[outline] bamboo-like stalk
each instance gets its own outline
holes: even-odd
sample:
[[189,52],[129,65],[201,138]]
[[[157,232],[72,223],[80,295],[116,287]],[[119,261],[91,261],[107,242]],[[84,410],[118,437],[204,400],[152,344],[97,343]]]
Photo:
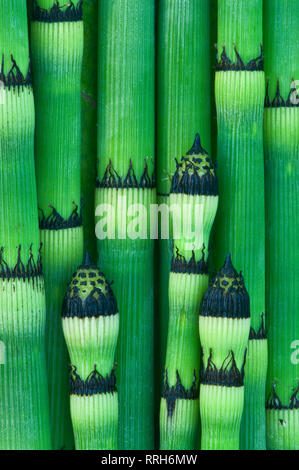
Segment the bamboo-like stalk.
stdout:
[[213,267],[219,266],[225,253],[231,252],[237,270],[242,270],[251,301],[251,329],[245,377],[245,402],[241,438],[241,449],[265,449],[265,392],[267,357],[267,347],[264,323],[265,303],[265,258],[264,177],[263,144],[263,111],[265,88],[261,46],[263,37],[262,20],[262,0],[218,0],[218,61],[215,84],[218,125],[218,143],[217,164],[219,183],[219,208],[215,223],[215,232],[213,250]]
[[118,436],[118,400],[114,370],[114,360],[119,328],[119,317],[116,300],[112,290],[103,273],[95,266],[91,262],[87,254],[85,263],[77,269],[68,288],[64,301],[62,315],[63,330],[70,356],[72,367],[70,375],[71,393],[71,413],[76,445],[77,450],[114,450],[118,448],[117,442]]
[[223,267],[216,276],[203,298],[199,320],[199,328],[200,338],[203,354],[203,366],[200,390],[200,409],[202,428],[202,437],[201,446],[202,450],[238,450],[240,446],[240,430],[244,401],[244,367],[250,329],[250,309],[249,296],[244,284],[243,277],[233,267],[229,254]]
[[[170,207],[172,212],[174,252],[169,282],[169,300],[170,310],[164,379],[160,413],[160,449],[195,449],[199,428],[198,397],[199,387],[200,349],[198,329],[198,317],[201,301],[208,284],[208,253],[205,247],[208,247],[210,233],[216,213],[218,202],[218,194],[217,181],[213,165],[205,150],[201,146],[198,133],[193,146],[177,165],[177,169],[173,177],[170,195]],[[189,223],[187,227],[185,215],[188,211]]]
[[34,127],[35,123],[34,104],[29,63],[29,51],[26,0],[0,0],[0,52],[1,56],[0,89],[0,229],[0,349],[2,353],[0,360],[0,449],[9,450],[42,450],[51,448],[48,393],[45,354],[45,323],[46,319],[44,283],[41,266],[34,160]]
[[98,4],[98,0],[87,0],[83,4],[84,42],[81,88],[81,117],[82,129],[81,152],[81,170],[82,202],[83,233],[84,231],[84,250],[89,252],[92,259],[96,259],[97,248],[96,247],[96,238],[94,228],[94,212],[95,214],[94,188],[93,184],[96,180],[97,133],[97,39],[98,33],[97,28]]
[[[211,147],[210,112],[211,79],[209,50],[210,44],[210,0],[159,0],[158,5],[157,60],[157,187],[159,204],[169,204],[170,183],[169,175],[173,175],[175,168],[175,157],[181,157],[186,151],[198,130],[206,148],[210,155]],[[169,311],[168,294],[169,273],[171,268],[172,248],[169,240],[160,239],[158,247],[157,270],[157,342],[156,346],[158,366],[157,371],[157,382],[160,383],[165,362]]]
[[266,304],[268,315],[269,347],[269,362],[267,396],[267,448],[274,450],[299,450],[299,364],[298,359],[299,341],[299,322],[298,318],[299,300],[298,286],[299,280],[298,268],[299,258],[297,236],[299,228],[299,213],[298,185],[299,175],[299,101],[298,84],[293,82],[299,79],[299,3],[292,0],[265,0],[264,5],[264,17],[265,69],[268,87],[265,105],[264,131],[265,149],[266,238]]
[[[154,445],[154,403],[153,292],[153,240],[149,240],[150,228],[147,218],[150,213],[150,204],[155,203],[154,158],[154,0],[148,0],[117,0],[113,1],[103,0],[99,4],[98,77],[98,181],[96,192],[97,235],[101,232],[101,204],[112,204],[107,213],[108,224],[115,225],[115,238],[108,237],[98,241],[99,265],[109,279],[114,279],[114,291],[118,302],[120,314],[120,331],[117,355],[117,373],[119,396],[119,449],[152,449]],[[141,218],[135,227],[136,216],[127,214],[133,209],[132,204],[141,204]]]
[[37,122],[35,137],[35,144],[38,202],[40,210],[40,232],[43,245],[43,253],[47,307],[47,360],[49,383],[52,436],[54,449],[73,448],[73,439],[69,408],[69,398],[67,378],[68,356],[61,325],[61,306],[69,278],[83,259],[83,234],[80,210],[80,147],[81,137],[80,92],[83,43],[82,1],[57,2],[53,0],[39,0],[34,3],[33,18],[31,25],[31,45]]

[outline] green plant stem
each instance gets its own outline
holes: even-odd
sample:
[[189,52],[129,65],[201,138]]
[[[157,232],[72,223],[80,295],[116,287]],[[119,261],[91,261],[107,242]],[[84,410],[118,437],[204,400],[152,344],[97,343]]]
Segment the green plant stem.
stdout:
[[203,356],[202,365],[202,372],[200,392],[200,411],[202,423],[202,442],[201,449],[206,450],[213,450],[217,449],[228,450],[240,448],[240,429],[244,400],[244,370],[250,327],[250,305],[249,296],[244,284],[242,274],[237,272],[234,268],[229,254],[222,269],[218,272],[204,296],[201,307],[199,319],[199,330]]
[[[198,315],[203,295],[208,286],[208,269],[207,265],[208,253],[204,247],[208,246],[210,233],[217,210],[218,200],[217,181],[212,163],[206,152],[201,146],[199,137],[197,133],[193,146],[178,165],[171,184],[170,203],[172,215],[173,256],[169,281],[169,322],[163,387],[160,411],[160,449],[196,449],[199,427],[198,399],[199,385],[200,355],[200,346],[198,330]],[[188,211],[189,224],[187,228],[185,215]]]
[[80,183],[81,104],[80,99],[82,58],[83,50],[83,24],[81,16],[80,1],[55,2],[50,0],[39,0],[35,3],[31,25],[31,45],[37,122],[35,136],[36,169],[41,236],[42,241],[47,305],[47,361],[49,380],[50,404],[53,448],[58,449],[70,449],[74,446],[70,417],[67,378],[67,370],[68,356],[62,332],[60,315],[62,302],[67,283],[72,273],[82,261],[83,253],[83,235],[80,204],[81,200]]
[[265,69],[267,84],[267,94],[265,104],[264,129],[265,160],[266,230],[266,305],[268,313],[269,353],[269,363],[267,387],[267,448],[273,450],[299,450],[299,365],[298,358],[299,332],[298,309],[299,305],[298,282],[298,269],[299,257],[297,245],[297,235],[299,227],[298,207],[299,203],[297,185],[299,174],[299,148],[298,143],[299,121],[299,101],[298,86],[291,83],[299,79],[299,44],[298,40],[299,22],[299,3],[292,0],[275,0],[271,3],[267,0],[264,3],[264,17]]
[[[243,272],[251,303],[251,332],[250,339],[266,342],[265,331],[262,321],[262,315],[265,311],[265,245],[264,240],[265,226],[264,201],[263,120],[263,108],[265,92],[265,81],[262,66],[261,47],[263,35],[262,24],[262,0],[239,1],[231,0],[218,0],[218,66],[215,85],[218,126],[218,143],[217,164],[219,183],[219,208],[215,223],[213,261],[213,268],[218,269],[224,254],[230,252],[237,270]],[[259,376],[265,370],[266,356],[262,358],[253,356],[255,348],[248,348],[253,350],[247,361],[245,375],[245,402],[241,436],[241,449],[265,449],[265,413],[264,408],[266,376],[258,392],[253,395],[255,389],[255,377],[250,375],[250,370],[255,373],[260,367]],[[266,354],[266,346],[261,346],[260,350]],[[249,360],[255,364],[250,368]],[[251,420],[254,413],[257,420]]]
[[63,230],[49,230],[45,229],[41,230],[41,241],[43,245],[42,251],[46,292],[47,315],[46,330],[47,337],[46,346],[50,401],[51,420],[53,445],[54,449],[71,449],[73,446],[73,436],[71,424],[69,404],[69,391],[68,376],[69,358],[61,326],[61,312],[62,302],[68,282],[74,271],[75,267],[79,265],[83,257],[83,244],[82,227],[76,227]]
[[[208,286],[208,274],[187,274],[171,272],[169,283],[169,298],[170,312],[168,330],[168,337],[166,355],[164,391],[161,402],[160,419],[160,448],[164,450],[191,450],[195,448],[199,425],[199,415],[198,411],[199,401],[198,397],[200,358],[200,346],[197,326],[198,322],[198,314],[202,297]],[[173,395],[178,394],[176,398],[173,411],[166,405],[168,401],[165,391],[165,385],[175,388]],[[180,397],[178,392],[180,382],[186,391],[190,393],[190,399]]]
[[63,330],[70,356],[72,367],[70,376],[71,392],[71,414],[77,450],[114,450],[118,448],[118,394],[115,386],[114,361],[119,328],[119,317],[116,300],[112,290],[103,273],[90,262],[89,255],[86,255],[85,265],[80,266],[74,274],[64,299],[62,314],[62,320]]
[[[153,0],[141,0],[113,1],[104,0],[99,2],[98,79],[98,131],[98,187],[96,191],[96,206],[102,202],[111,204],[115,212],[116,228],[125,232],[122,240],[117,234],[115,239],[98,240],[98,255],[99,264],[109,279],[114,280],[114,289],[118,302],[120,314],[120,333],[117,354],[118,367],[117,372],[119,395],[119,449],[152,449],[154,445],[154,360],[153,317],[154,313],[153,282],[154,249],[153,241],[149,239],[149,227],[140,221],[139,228],[148,239],[133,239],[127,232],[129,221],[117,219],[117,210],[124,216],[131,203],[143,204],[148,214],[151,203],[155,203],[155,191],[152,176],[154,168],[154,2]],[[120,196],[127,196],[127,202],[121,206]]]
[[84,251],[88,251],[92,259],[96,259],[97,248],[96,247],[96,239],[94,231],[94,184],[90,184],[96,181],[97,131],[97,37],[98,33],[97,28],[98,4],[98,0],[88,0],[83,3],[84,41],[81,87],[81,118],[82,128],[81,151],[81,177],[82,195],[83,203],[82,208],[84,239]]
[[[209,47],[210,41],[210,2],[206,0],[161,0],[158,5],[157,66],[157,186],[159,200],[168,205],[168,197],[170,189],[170,180],[175,170],[175,157],[180,158],[185,152],[194,137],[195,133],[199,131],[204,146],[209,153],[211,149],[210,109],[209,98],[211,94],[211,80]],[[161,383],[162,374],[165,362],[169,313],[168,296],[168,285],[171,260],[171,249],[168,242],[160,239],[158,244],[157,277],[158,302],[157,307],[158,311],[159,359],[157,370],[157,382]]]
[[[154,246],[152,240],[143,240],[119,239],[117,236],[115,240],[102,240],[98,241],[100,264],[108,279],[113,279],[113,288],[119,305],[120,317],[120,332],[117,353],[117,380],[119,393],[120,415],[119,445],[121,449],[148,449],[153,447],[153,428],[154,424],[153,405],[153,340],[153,266]],[[110,202],[117,212],[120,206],[119,199],[127,194],[129,201],[143,203],[146,208],[155,201],[155,190],[139,189],[115,189],[111,190],[97,189],[96,206],[104,202]],[[107,198],[110,191],[112,194],[111,199]],[[127,205],[120,210],[127,211]],[[148,199],[147,193],[152,193]],[[152,433],[146,432],[148,428]]]
[[229,387],[213,385],[201,385],[200,390],[200,408],[202,428],[202,433],[201,450],[239,450],[241,418],[244,404],[244,387]]
[[40,247],[34,162],[34,105],[31,78],[29,72],[29,52],[26,1],[4,0],[0,2],[0,37],[2,65],[1,69],[0,112],[0,248],[0,352],[0,450],[43,450],[51,448],[48,393],[45,354],[45,300],[44,283],[41,272]]

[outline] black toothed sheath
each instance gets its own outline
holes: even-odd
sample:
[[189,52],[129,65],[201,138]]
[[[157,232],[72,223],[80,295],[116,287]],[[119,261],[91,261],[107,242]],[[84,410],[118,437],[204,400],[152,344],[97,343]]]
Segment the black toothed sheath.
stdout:
[[238,450],[240,445],[240,428],[244,402],[244,369],[250,329],[250,307],[249,296],[244,284],[243,277],[233,267],[230,255],[228,255],[225,264],[212,282],[203,299],[199,319],[199,328],[200,338],[203,354],[203,361],[200,390],[200,411],[202,430],[201,450]]
[[72,449],[73,439],[69,408],[68,384],[67,382],[68,356],[61,325],[61,308],[67,284],[72,274],[83,259],[83,235],[80,205],[81,201],[80,185],[81,105],[80,98],[83,43],[82,1],[34,0],[33,17],[31,24],[31,46],[37,123],[35,137],[36,175],[37,179],[38,201],[40,212],[40,230],[44,268],[47,308],[47,326],[46,330],[47,348],[47,360],[49,383],[52,436],[54,449]]
[[84,266],[80,266],[74,274],[64,299],[62,317],[63,330],[71,360],[70,384],[71,398],[71,414],[77,450],[114,450],[118,448],[118,399],[114,369],[114,360],[119,328],[119,317],[116,299],[110,285],[98,268],[91,263],[87,254]]
[[26,0],[0,0],[0,7],[0,212],[0,384],[0,450],[46,450],[51,448],[48,392],[45,353],[45,332],[46,312],[44,282],[42,275],[34,161],[34,128],[35,124],[34,101],[30,71]]
[[193,147],[181,160],[172,179],[170,198],[170,204],[173,226],[174,249],[169,284],[169,300],[170,310],[164,379],[160,411],[160,448],[165,450],[170,449],[195,449],[199,426],[199,413],[198,409],[200,358],[200,349],[198,327],[198,316],[202,297],[208,286],[208,248],[210,232],[216,213],[218,202],[218,191],[216,175],[212,162],[205,150],[201,147],[199,135],[197,133]]

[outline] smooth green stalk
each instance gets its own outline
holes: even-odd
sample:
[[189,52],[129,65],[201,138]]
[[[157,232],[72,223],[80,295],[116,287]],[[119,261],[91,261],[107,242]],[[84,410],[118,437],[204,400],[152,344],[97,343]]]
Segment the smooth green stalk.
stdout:
[[73,447],[73,438],[70,419],[67,376],[68,357],[62,331],[60,318],[62,301],[69,278],[81,261],[83,254],[83,235],[80,202],[81,198],[80,187],[80,152],[81,132],[80,97],[83,38],[82,5],[80,1],[72,2],[56,2],[48,0],[38,0],[34,5],[31,27],[31,45],[37,121],[35,140],[36,168],[41,238],[43,245],[43,252],[47,307],[47,356],[49,383],[52,436],[54,449],[69,449]]
[[63,329],[70,356],[72,367],[70,379],[71,389],[71,413],[76,445],[76,450],[110,450],[117,449],[118,429],[118,398],[115,385],[114,366],[114,360],[119,328],[119,317],[116,300],[109,284],[99,269],[92,265],[87,257],[85,264],[76,271],[70,284],[64,300],[62,316]]
[[[209,50],[210,40],[210,0],[160,0],[157,8],[158,20],[157,45],[157,159],[157,186],[159,201],[168,204],[170,188],[170,178],[175,170],[175,157],[179,158],[184,154],[198,129],[203,142],[210,154],[211,148],[210,110],[211,81],[210,58]],[[162,374],[165,363],[168,321],[169,317],[168,292],[169,273],[171,262],[172,250],[168,241],[160,239],[158,247],[157,272],[157,324],[159,343],[158,347],[159,355],[157,371],[157,382],[161,383]]]
[[[170,310],[164,379],[160,413],[160,449],[195,449],[199,428],[198,398],[199,386],[200,352],[199,336],[197,327],[199,311],[202,297],[208,286],[208,271],[207,264],[208,254],[205,249],[209,242],[210,233],[217,209],[218,202],[217,189],[217,181],[212,163],[206,152],[202,148],[197,134],[193,147],[177,166],[177,170],[173,176],[170,197],[170,205],[172,216],[174,252],[169,281],[169,302]],[[188,225],[185,217],[188,213]]]
[[[98,131],[98,181],[96,193],[96,207],[103,202],[111,204],[108,219],[115,222],[116,236],[98,240],[99,264],[109,279],[114,279],[114,288],[121,314],[117,361],[119,365],[117,371],[119,395],[119,449],[152,449],[154,445],[154,353],[153,326],[154,305],[153,284],[154,244],[150,238],[150,226],[146,221],[150,212],[150,204],[155,204],[155,194],[153,173],[154,169],[154,7],[154,0],[114,0],[103,0],[99,2],[98,45]],[[132,208],[131,203],[142,204],[140,215]],[[101,230],[98,224],[97,237],[101,238]],[[122,196],[128,198],[124,203]],[[102,213],[96,212],[100,218]]]
[[275,0],[271,2],[267,0],[264,4],[264,15],[265,69],[268,86],[265,104],[264,131],[265,153],[266,234],[266,306],[269,313],[268,321],[269,341],[269,362],[267,392],[267,448],[273,450],[299,450],[299,329],[298,311],[299,305],[298,280],[298,268],[299,258],[297,236],[299,228],[298,206],[299,148],[298,140],[299,128],[299,97],[297,80],[299,80],[299,3],[293,0]]
[[84,43],[81,88],[81,118],[82,128],[81,151],[81,174],[82,196],[83,201],[82,208],[84,239],[84,249],[88,251],[93,259],[96,259],[96,239],[94,229],[94,184],[96,176],[97,136],[97,37],[98,33],[97,28],[98,4],[98,0],[88,0],[83,3]]
[[224,265],[213,281],[203,298],[199,320],[199,331],[203,354],[202,382],[200,388],[200,411],[202,426],[202,438],[201,449],[206,450],[240,450],[240,430],[244,401],[244,368],[250,328],[250,309],[249,296],[244,284],[242,274],[237,272],[232,265],[230,255],[228,255]]
[[9,450],[42,450],[51,448],[48,394],[45,355],[45,295],[41,267],[34,160],[34,129],[35,121],[33,96],[29,66],[29,52],[26,1],[12,0],[1,0],[0,5],[1,83],[0,94],[0,247],[0,384],[0,449]]
[[[262,0],[218,0],[218,62],[215,83],[216,102],[218,125],[218,142],[217,165],[219,181],[219,208],[215,223],[213,259],[213,266],[216,270],[222,261],[224,253],[231,252],[237,270],[242,270],[250,297],[251,307],[251,328],[250,340],[267,341],[263,322],[265,310],[265,256],[264,175],[263,146],[263,112],[265,85],[261,47],[262,43]],[[252,349],[251,358],[247,360],[248,373],[246,373],[244,414],[242,428],[241,449],[265,449],[265,408],[266,356],[262,358],[253,356],[255,348]],[[264,379],[259,390],[255,388],[255,377],[250,375],[249,369],[259,375],[264,374]],[[249,360],[254,361],[254,366],[250,367]],[[266,352],[266,347],[261,346],[260,350]],[[256,421],[251,418],[255,413]]]

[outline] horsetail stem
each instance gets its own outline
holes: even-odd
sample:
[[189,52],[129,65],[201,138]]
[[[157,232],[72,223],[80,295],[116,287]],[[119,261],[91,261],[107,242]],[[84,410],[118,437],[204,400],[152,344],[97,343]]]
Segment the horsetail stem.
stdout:
[[265,248],[264,237],[265,229],[264,206],[263,118],[263,107],[265,91],[263,67],[262,38],[262,0],[218,0],[218,61],[215,84],[218,125],[218,146],[217,163],[219,182],[219,208],[215,223],[213,259],[214,266],[219,266],[224,253],[231,252],[236,268],[243,271],[251,302],[251,330],[248,350],[244,413],[241,437],[241,449],[264,449],[266,445],[265,438],[265,405],[264,401],[267,360],[267,348],[264,324],[265,300]]
[[92,265],[87,254],[84,266],[80,266],[74,274],[63,302],[62,322],[64,334],[69,352],[72,365],[70,374],[71,396],[71,413],[75,439],[76,449],[85,450],[110,450],[117,449],[118,427],[118,401],[114,371],[114,359],[119,327],[119,317],[116,299],[110,286],[105,277],[96,266]]
[[97,42],[98,32],[97,27],[98,5],[98,0],[86,0],[83,5],[84,41],[81,87],[81,111],[82,115],[81,120],[82,127],[81,150],[81,175],[82,197],[83,203],[82,211],[84,238],[84,249],[88,251],[93,259],[96,259],[97,252],[94,225],[94,214],[95,210],[94,191],[94,185],[90,183],[96,180],[97,133]]
[[[214,168],[210,158],[201,146],[199,135],[197,133],[193,147],[181,160],[172,179],[170,197],[170,207],[175,207],[173,215],[174,233],[180,229],[174,241],[174,251],[169,282],[169,301],[170,311],[164,380],[160,412],[160,449],[195,449],[199,423],[198,403],[200,356],[200,349],[198,329],[198,315],[202,297],[208,285],[207,250],[211,228],[216,214],[218,199],[217,181]],[[187,207],[190,209],[191,233],[183,231],[184,227],[178,227],[177,216],[182,220]]]
[[61,325],[61,305],[69,278],[82,259],[83,253],[83,237],[80,207],[80,143],[81,139],[80,110],[80,94],[83,41],[82,0],[73,1],[35,0],[31,25],[31,44],[37,121],[35,137],[36,166],[38,197],[40,212],[40,232],[43,245],[43,253],[47,307],[47,359],[49,383],[52,436],[54,449],[73,448],[73,439],[69,409],[67,374],[68,356]]
[[298,137],[299,131],[299,101],[298,86],[295,81],[299,79],[299,46],[298,42],[299,22],[299,3],[291,0],[275,0],[270,2],[266,0],[264,4],[265,54],[265,69],[268,85],[265,106],[264,129],[265,155],[266,234],[266,304],[268,315],[269,347],[269,362],[267,392],[267,448],[273,450],[299,450],[299,376],[298,353],[299,328],[298,311],[299,307],[298,276],[299,255],[297,237],[299,228],[298,201],[299,157]]
[[6,450],[43,450],[51,447],[46,366],[44,347],[45,335],[45,296],[41,265],[34,160],[34,127],[35,121],[33,96],[29,63],[29,54],[26,0],[1,0],[0,5],[0,59],[1,63],[0,114],[0,252],[0,347],[1,351],[0,364],[0,448]]
[[[170,180],[169,175],[173,175],[175,168],[175,156],[182,157],[199,128],[201,137],[209,153],[211,149],[210,110],[211,80],[209,47],[210,37],[209,29],[210,19],[210,0],[159,0],[158,5],[157,60],[157,178],[158,203],[169,205]],[[171,265],[172,249],[170,240],[160,239],[158,248],[157,269],[157,308],[158,312],[157,339],[157,381],[160,385],[165,360],[169,314],[168,293],[169,273]]]
[[240,442],[240,429],[244,400],[244,368],[250,328],[250,309],[249,296],[244,284],[243,277],[233,267],[229,254],[223,267],[216,276],[205,294],[202,302],[199,320],[199,328],[200,338],[203,354],[203,366],[200,390],[200,411],[202,427],[202,441],[201,446],[202,450],[238,450]]
[[96,192],[96,208],[108,203],[114,209],[107,212],[108,223],[113,222],[116,231],[115,238],[108,237],[98,241],[99,264],[109,279],[114,279],[114,288],[120,311],[120,333],[117,351],[119,400],[119,449],[152,449],[154,445],[154,416],[153,391],[154,387],[153,308],[153,262],[154,242],[150,238],[150,227],[143,219],[137,224],[144,237],[134,233],[130,236],[128,232],[131,216],[126,221],[126,215],[136,203],[149,214],[151,204],[155,203],[154,157],[154,0],[141,0],[113,1],[103,0],[99,2],[98,79],[98,134],[98,180]]

